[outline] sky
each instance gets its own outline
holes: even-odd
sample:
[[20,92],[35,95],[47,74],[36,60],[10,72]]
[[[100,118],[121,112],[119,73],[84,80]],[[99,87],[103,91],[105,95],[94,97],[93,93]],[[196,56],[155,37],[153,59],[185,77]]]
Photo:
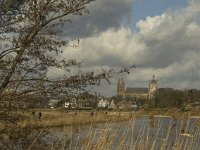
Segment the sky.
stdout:
[[[79,47],[74,49],[70,47],[66,47],[61,57],[66,58],[76,58],[79,60],[84,62],[83,69],[90,70],[101,68],[112,68],[117,69],[134,65],[137,67],[128,75],[117,75],[111,79],[111,84],[104,83],[103,81],[101,86],[93,89],[96,90],[105,96],[112,96],[116,95],[116,86],[118,79],[123,77],[126,85],[126,87],[147,87],[150,80],[154,74],[158,80],[160,87],[169,87],[178,89],[191,88],[195,88],[200,89],[200,32],[200,0],[97,0],[88,6],[90,13],[86,15],[74,18],[72,23],[65,26],[64,30],[67,35],[66,39],[73,43],[78,37],[80,40]],[[56,74],[56,72],[50,69],[49,74]]]

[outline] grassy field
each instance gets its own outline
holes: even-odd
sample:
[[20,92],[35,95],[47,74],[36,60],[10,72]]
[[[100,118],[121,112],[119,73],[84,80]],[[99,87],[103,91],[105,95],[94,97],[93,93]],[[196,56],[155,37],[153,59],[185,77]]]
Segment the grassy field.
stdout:
[[[179,109],[175,108],[171,108],[169,109],[156,109],[148,111],[144,111],[142,110],[135,112],[132,111],[128,112],[122,112],[102,111],[96,111],[98,112],[90,111],[68,111],[61,109],[46,109],[27,111],[25,114],[30,122],[32,124],[36,124],[40,126],[51,127],[55,127],[71,125],[75,125],[94,124],[108,122],[116,122],[130,120],[137,117],[144,116],[159,116],[157,115],[164,116],[169,116],[173,118],[182,118],[182,116],[188,116],[188,115],[192,116],[199,117],[199,112],[181,112]],[[43,113],[42,114],[42,118],[40,120],[39,117],[39,112]],[[33,116],[32,112],[34,111],[36,112]]]
[[[31,111],[26,113],[26,116],[29,118],[30,122],[34,124],[35,123],[40,126],[51,127],[55,127],[71,125],[77,125],[92,124],[108,122],[115,122],[129,120],[137,115],[133,112],[118,112],[100,111],[96,112],[90,111],[65,111],[58,109],[45,109],[43,110],[36,110],[36,112],[34,116]],[[39,117],[39,112],[43,113],[42,114],[42,118],[40,120]]]

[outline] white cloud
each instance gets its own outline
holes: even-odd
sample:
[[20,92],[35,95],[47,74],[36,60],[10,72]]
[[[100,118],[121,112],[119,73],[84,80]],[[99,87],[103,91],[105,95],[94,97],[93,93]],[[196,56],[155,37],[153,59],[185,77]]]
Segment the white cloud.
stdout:
[[186,28],[186,35],[190,38],[191,37],[193,37],[198,36],[196,37],[200,36],[200,28],[199,24],[198,24],[195,22],[191,22]]
[[97,66],[120,67],[128,66],[134,64],[138,67],[136,69],[126,80],[129,82],[141,82],[141,85],[145,86],[144,81],[148,81],[154,73],[158,77],[162,85],[165,86],[180,88],[184,86],[191,87],[200,88],[200,64],[199,60],[200,54],[200,26],[199,22],[200,18],[200,1],[196,0],[191,0],[185,8],[178,9],[174,11],[168,11],[159,16],[152,17],[148,17],[144,20],[140,20],[137,24],[138,31],[134,32],[129,28],[122,26],[120,29],[112,28],[91,37],[82,38],[79,47],[76,49],[66,48],[63,57],[77,58],[85,61],[85,66],[91,68]]
[[[79,48],[73,50],[70,48],[72,50],[65,50],[64,55],[64,56],[69,57],[76,57],[86,62],[87,64],[96,66],[97,65],[110,65],[116,67],[123,67],[123,65],[140,64],[140,63],[144,64],[145,60],[140,58],[145,58],[147,53],[146,52],[147,49],[145,43],[140,42],[141,37],[138,35],[134,35],[130,29],[122,27],[118,30],[114,29],[110,29],[104,32],[99,35],[87,38],[81,40]],[[69,52],[72,51],[71,53]]]

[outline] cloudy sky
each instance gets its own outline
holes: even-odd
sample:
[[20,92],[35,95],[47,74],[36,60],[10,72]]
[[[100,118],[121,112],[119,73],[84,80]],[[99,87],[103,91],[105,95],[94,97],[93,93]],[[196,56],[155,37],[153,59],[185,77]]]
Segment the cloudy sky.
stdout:
[[[76,58],[84,62],[84,68],[91,69],[103,67],[110,68],[118,68],[127,67],[133,65],[137,67],[130,75],[123,75],[127,87],[146,87],[153,74],[158,78],[160,87],[187,88],[200,88],[200,4],[200,0],[98,0],[89,5],[90,14],[75,18],[72,24],[66,26],[65,31],[70,39],[80,38],[80,44],[78,48],[74,49],[68,47],[64,49],[63,57],[70,58]],[[108,96],[116,95],[116,85],[118,78],[122,76],[117,76],[111,80],[111,85],[103,83],[98,89],[103,95]]]

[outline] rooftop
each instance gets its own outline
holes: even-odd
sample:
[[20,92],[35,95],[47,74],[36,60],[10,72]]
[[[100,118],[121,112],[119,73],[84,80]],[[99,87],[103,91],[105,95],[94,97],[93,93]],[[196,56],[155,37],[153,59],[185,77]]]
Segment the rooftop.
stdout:
[[148,88],[139,87],[131,88],[133,87],[128,87],[126,90],[127,93],[137,92],[138,93],[148,93]]

